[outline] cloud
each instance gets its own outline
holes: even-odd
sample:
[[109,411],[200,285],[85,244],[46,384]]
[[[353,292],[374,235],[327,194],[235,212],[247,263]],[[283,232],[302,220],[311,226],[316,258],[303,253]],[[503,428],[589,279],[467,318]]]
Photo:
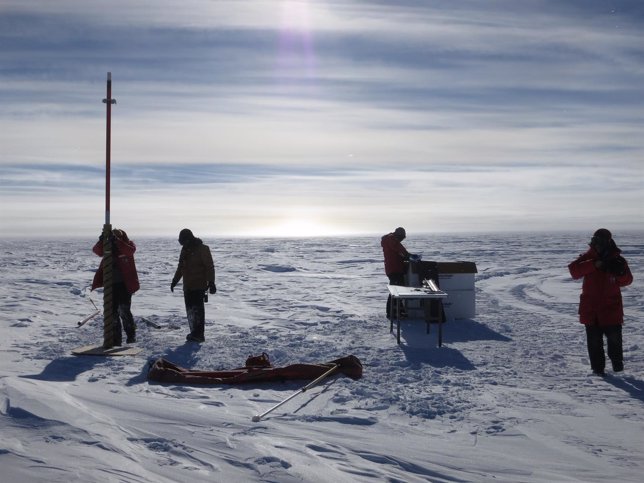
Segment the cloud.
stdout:
[[[0,8],[0,98],[4,99],[0,120],[0,199],[19,207],[13,215],[3,215],[3,233],[22,232],[43,213],[58,225],[69,225],[62,213],[91,226],[87,206],[101,217],[100,197],[105,141],[105,74],[113,73],[112,157],[114,170],[115,212],[124,215],[134,206],[146,216],[126,215],[150,233],[165,232],[158,220],[195,218],[206,200],[208,225],[227,233],[262,225],[298,205],[334,233],[344,230],[369,231],[407,216],[418,221],[418,230],[463,229],[482,224],[491,227],[533,227],[571,226],[569,217],[588,224],[599,213],[642,227],[643,178],[644,36],[641,27],[644,11],[641,2],[621,1],[610,7],[599,1],[480,2],[372,1],[185,1],[180,8],[166,0],[131,2],[6,0]],[[598,204],[595,189],[606,191],[611,203]]]
[[[538,165],[520,167],[492,166],[476,168],[440,166],[420,171],[401,169],[312,170],[305,166],[276,169],[264,166],[212,165],[170,165],[120,167],[113,172],[111,213],[112,223],[144,235],[172,236],[185,225],[209,236],[237,236],[293,234],[299,225],[302,234],[316,233],[316,227],[323,227],[327,234],[366,234],[402,224],[416,232],[531,230],[535,223],[546,229],[582,229],[603,219],[611,227],[632,229],[638,227],[632,221],[641,219],[641,184],[635,179],[629,179],[630,169],[605,166],[580,174],[576,168],[564,166],[556,168]],[[103,172],[99,169],[73,169],[65,167],[28,166],[0,169],[3,206],[15,206],[17,210],[5,210],[0,217],[0,223],[25,236],[46,234],[90,236],[103,225]],[[586,192],[602,193],[588,198]]]

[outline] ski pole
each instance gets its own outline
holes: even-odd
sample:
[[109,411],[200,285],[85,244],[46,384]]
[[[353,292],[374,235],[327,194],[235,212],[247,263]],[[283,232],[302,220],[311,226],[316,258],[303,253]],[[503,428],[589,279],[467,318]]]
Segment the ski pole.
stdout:
[[94,307],[97,311],[99,310],[95,303],[94,302],[91,298],[92,297],[88,297],[89,300]]
[[80,321],[77,323],[77,327],[81,327],[82,326],[90,320],[100,314],[100,311],[94,302],[91,298],[92,297],[88,297],[88,299],[94,307],[95,311],[84,319]]
[[98,315],[101,312],[98,310],[96,311],[77,323],[77,327],[81,327],[82,326],[90,320]]
[[304,392],[312,387],[323,379],[328,376],[336,370],[339,366],[338,364],[334,364],[331,368],[316,379],[298,391],[279,403],[274,406],[268,410],[261,414],[256,415],[252,417],[252,422],[258,422],[265,416],[276,409],[284,404],[296,396]]

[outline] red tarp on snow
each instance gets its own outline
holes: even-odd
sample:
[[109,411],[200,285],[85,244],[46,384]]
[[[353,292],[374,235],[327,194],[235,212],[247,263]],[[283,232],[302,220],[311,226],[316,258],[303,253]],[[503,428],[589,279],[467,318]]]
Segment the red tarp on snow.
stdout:
[[338,366],[336,371],[354,379],[359,379],[362,375],[362,365],[359,359],[352,355],[334,360],[320,364],[293,364],[288,366],[276,368],[271,366],[267,358],[259,357],[260,361],[257,365],[252,365],[252,360],[257,358],[249,358],[246,367],[221,371],[190,370],[176,365],[162,358],[157,359],[151,366],[148,372],[148,380],[166,383],[202,384],[238,384],[254,382],[279,381],[303,379],[315,379],[331,369],[334,365]]

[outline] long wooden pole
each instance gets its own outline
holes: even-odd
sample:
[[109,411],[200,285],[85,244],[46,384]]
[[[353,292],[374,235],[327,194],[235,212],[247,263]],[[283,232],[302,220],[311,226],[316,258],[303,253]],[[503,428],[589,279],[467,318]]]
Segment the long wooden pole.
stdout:
[[104,338],[103,347],[108,350],[114,346],[113,289],[112,276],[113,257],[111,240],[112,234],[112,228],[110,223],[111,155],[111,106],[117,102],[111,96],[111,72],[107,72],[107,96],[103,101],[106,105],[106,181],[105,204],[105,222],[103,228],[103,279],[104,289],[103,304],[104,326]]

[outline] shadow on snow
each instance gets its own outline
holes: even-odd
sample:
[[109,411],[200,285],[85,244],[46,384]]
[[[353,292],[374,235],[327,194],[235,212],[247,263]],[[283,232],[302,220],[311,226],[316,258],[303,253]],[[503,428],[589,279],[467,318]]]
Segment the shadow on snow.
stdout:
[[49,381],[73,381],[81,374],[93,368],[100,363],[104,363],[106,359],[101,357],[91,356],[86,356],[82,357],[76,356],[67,356],[53,360],[44,368],[40,374],[28,375],[19,376],[21,377],[31,379]]
[[631,395],[634,398],[644,402],[644,381],[638,380],[631,376],[626,376],[624,377],[610,377],[606,378],[606,382],[607,382]]
[[161,357],[183,367],[193,367],[197,361],[197,355],[201,348],[200,344],[193,342],[185,342],[185,343],[175,348],[169,348],[164,353],[151,357],[142,368],[140,374],[130,379],[126,384],[126,386],[130,386],[144,383],[148,381],[147,375],[150,368],[157,359]]
[[[472,370],[476,367],[458,350],[445,346],[446,343],[477,340],[492,340],[507,342],[511,339],[492,330],[483,324],[471,319],[465,319],[447,322],[443,324],[442,333],[442,346],[438,348],[438,324],[430,323],[430,334],[427,333],[427,326],[424,320],[412,320],[401,320],[401,342],[400,347],[409,362],[413,364],[427,364],[437,367],[452,367],[464,370]],[[396,329],[394,323],[394,335]]]

